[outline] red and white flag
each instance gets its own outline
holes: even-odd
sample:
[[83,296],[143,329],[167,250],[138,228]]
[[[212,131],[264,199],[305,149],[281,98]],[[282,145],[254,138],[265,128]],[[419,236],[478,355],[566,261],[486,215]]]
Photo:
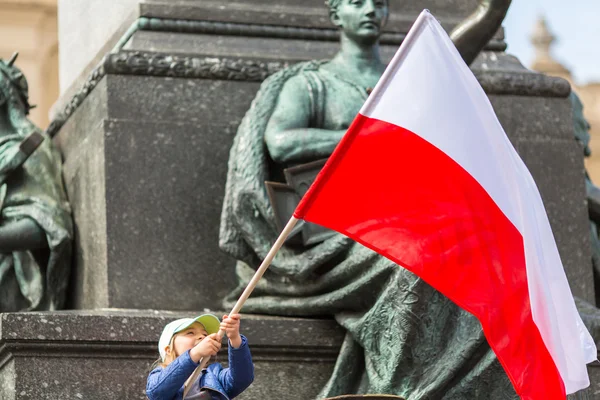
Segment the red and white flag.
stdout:
[[596,359],[596,348],[576,309],[540,194],[530,173],[505,134],[486,95],[444,30],[427,10],[419,17],[378,84],[295,212],[294,217],[319,224],[342,233],[412,271],[457,304],[478,317],[488,341],[522,399],[564,399],[566,394],[589,386],[586,364]]

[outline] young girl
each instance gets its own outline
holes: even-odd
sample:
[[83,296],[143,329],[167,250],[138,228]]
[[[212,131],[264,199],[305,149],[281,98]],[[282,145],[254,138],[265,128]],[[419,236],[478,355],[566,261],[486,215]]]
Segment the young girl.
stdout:
[[187,318],[176,320],[166,325],[161,335],[158,347],[160,355],[157,367],[148,376],[146,394],[150,400],[181,400],[184,392],[184,384],[194,371],[202,358],[215,356],[222,345],[216,334],[220,328],[224,330],[229,340],[229,368],[224,368],[218,363],[213,363],[203,370],[195,382],[189,383],[192,385],[185,400],[230,400],[244,391],[253,381],[254,369],[247,339],[239,333],[240,314],[225,315],[221,323],[215,315],[205,314],[193,319]]

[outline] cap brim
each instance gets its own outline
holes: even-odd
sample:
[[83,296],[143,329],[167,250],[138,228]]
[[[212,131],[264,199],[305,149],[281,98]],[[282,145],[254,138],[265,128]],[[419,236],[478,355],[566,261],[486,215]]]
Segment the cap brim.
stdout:
[[174,333],[180,332],[188,328],[195,322],[202,324],[209,335],[215,333],[217,333],[220,329],[220,321],[215,315],[209,314],[205,314],[195,318],[189,323],[177,328]]

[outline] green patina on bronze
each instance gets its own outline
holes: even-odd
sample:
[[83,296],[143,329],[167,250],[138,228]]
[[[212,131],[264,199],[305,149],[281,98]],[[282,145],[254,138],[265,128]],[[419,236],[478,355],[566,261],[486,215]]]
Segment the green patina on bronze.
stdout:
[[[590,229],[591,259],[594,274],[596,298],[596,304],[600,304],[600,240],[598,227],[600,223],[600,188],[594,185],[586,170],[585,173],[586,196],[588,202]],[[583,113],[583,104],[575,92],[571,91],[569,97],[572,106],[574,135],[576,140],[583,150],[583,155],[588,158],[591,154],[591,150],[589,144],[591,138],[589,134],[590,126]],[[600,309],[593,305],[579,298],[575,298],[576,304],[580,315],[583,321],[598,345],[600,342]],[[587,399],[587,395],[590,390],[569,396],[569,400],[580,399]]]
[[[309,247],[289,244],[283,247],[244,307],[244,312],[288,316],[333,316],[347,331],[333,374],[320,393],[319,398],[348,394],[378,393],[399,395],[409,399],[517,399],[514,389],[487,343],[478,321],[413,274],[366,248],[341,235],[334,236]],[[388,15],[387,3],[383,0],[329,1],[331,21],[341,30],[341,50],[331,61],[302,63],[285,69],[266,79],[240,126],[231,150],[220,236],[220,248],[239,260],[236,268],[240,284],[223,305],[230,308],[277,237],[277,222],[265,188],[265,181],[282,181],[283,168],[313,161],[329,155],[352,121],[367,97],[368,89],[374,87],[385,67],[379,56],[378,40]],[[306,340],[310,342],[310,332],[306,332]]]
[[[599,235],[600,213],[600,189],[592,181],[586,170],[585,172],[586,195],[587,197],[590,220],[590,234],[592,261],[594,271],[596,291],[596,304],[600,304],[600,241]],[[573,112],[573,122],[575,138],[582,148],[584,157],[588,157],[592,154],[589,146],[590,138],[589,130],[590,126],[583,113],[583,104],[575,92],[571,92],[570,96]]]
[[0,312],[31,310],[53,310],[63,307],[70,268],[72,229],[70,209],[63,186],[61,171],[61,157],[51,140],[28,120],[29,105],[27,81],[19,69],[13,66],[16,56],[8,62],[0,60],[0,283]]

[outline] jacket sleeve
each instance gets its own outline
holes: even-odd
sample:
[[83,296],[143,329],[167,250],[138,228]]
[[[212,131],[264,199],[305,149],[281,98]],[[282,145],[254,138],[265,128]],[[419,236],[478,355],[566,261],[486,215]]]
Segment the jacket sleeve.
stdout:
[[229,367],[224,369],[219,372],[219,381],[229,397],[234,398],[245,390],[254,381],[254,368],[250,351],[246,337],[241,335],[242,341],[242,345],[236,349],[230,346],[228,351]]
[[191,358],[188,350],[165,368],[157,368],[152,371],[148,377],[147,381],[146,392],[147,397],[151,400],[172,400],[198,365]]

